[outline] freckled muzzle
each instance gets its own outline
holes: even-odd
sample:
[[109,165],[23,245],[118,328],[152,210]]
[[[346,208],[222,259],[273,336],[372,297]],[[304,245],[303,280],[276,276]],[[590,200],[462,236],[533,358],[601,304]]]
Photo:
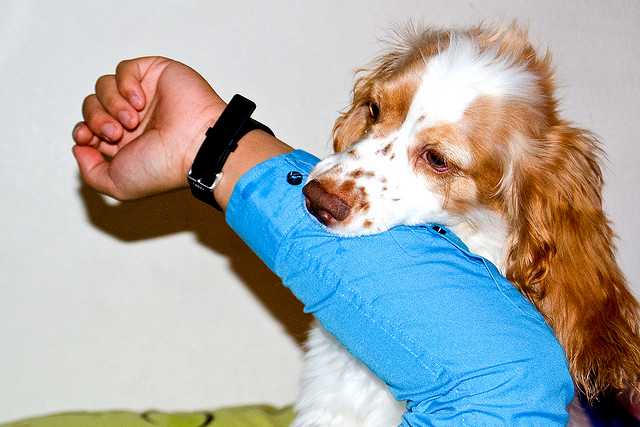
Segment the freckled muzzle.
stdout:
[[350,215],[351,207],[339,197],[327,191],[318,180],[314,179],[306,184],[303,188],[303,195],[304,193],[307,208],[319,221],[325,225],[330,225],[344,220]]

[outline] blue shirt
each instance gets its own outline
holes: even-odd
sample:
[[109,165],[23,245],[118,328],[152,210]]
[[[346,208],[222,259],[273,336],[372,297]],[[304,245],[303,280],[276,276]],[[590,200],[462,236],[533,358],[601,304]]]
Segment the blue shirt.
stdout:
[[473,253],[448,229],[427,224],[423,226],[399,226],[378,235],[347,238],[332,234],[305,210],[301,185],[286,177],[290,171],[298,171],[305,177],[319,159],[303,151],[294,151],[258,165],[244,175],[235,187],[226,212],[227,222],[296,296],[310,313],[356,357],[389,386],[396,399],[407,401],[407,410],[403,417],[402,426],[452,425],[487,426],[507,425],[538,426],[564,425],[568,422],[567,407],[573,397],[573,386],[563,350],[540,314],[489,261]]

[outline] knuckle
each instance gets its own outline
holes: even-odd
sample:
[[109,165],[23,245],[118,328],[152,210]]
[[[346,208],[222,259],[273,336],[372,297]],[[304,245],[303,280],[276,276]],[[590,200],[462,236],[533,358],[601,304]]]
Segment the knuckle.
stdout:
[[126,70],[131,62],[131,60],[125,59],[126,60],[121,60],[116,66],[116,75],[120,74]]
[[119,79],[124,77],[128,77],[135,72],[136,67],[137,67],[136,63],[137,57],[132,59],[126,59],[119,62],[116,67],[116,75]]
[[82,109],[84,113],[88,112],[92,102],[95,97],[95,94],[90,94],[84,98],[82,105]]
[[95,86],[96,90],[96,92],[103,88],[107,87],[107,86],[113,78],[114,80],[114,75],[110,74],[106,74],[101,76],[97,79]]

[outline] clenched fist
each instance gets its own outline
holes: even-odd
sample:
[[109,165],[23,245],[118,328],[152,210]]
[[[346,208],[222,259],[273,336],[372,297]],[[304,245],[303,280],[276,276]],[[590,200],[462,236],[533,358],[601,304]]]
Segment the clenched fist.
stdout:
[[73,149],[82,177],[87,184],[98,191],[121,200],[134,199],[187,186],[186,175],[208,128],[214,123],[225,107],[225,103],[199,74],[188,66],[173,60],[161,57],[145,57],[123,61],[118,64],[115,75],[105,75],[96,80],[95,93],[86,97],[82,109],[84,121],[77,124],[72,132],[76,144]]

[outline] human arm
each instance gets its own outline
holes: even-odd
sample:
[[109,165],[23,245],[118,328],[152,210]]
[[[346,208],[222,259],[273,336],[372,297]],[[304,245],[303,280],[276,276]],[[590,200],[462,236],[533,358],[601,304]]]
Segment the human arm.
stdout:
[[566,407],[574,393],[562,350],[544,320],[511,284],[486,260],[469,252],[465,245],[449,230],[432,226],[398,227],[382,234],[352,238],[343,238],[330,233],[306,211],[300,187],[286,183],[290,171],[300,172],[306,178],[318,158],[301,151],[296,151],[267,161],[248,171],[236,185],[226,211],[227,222],[261,258],[332,335],[388,385],[396,399],[408,401],[403,425],[561,425],[567,422]]
[[[83,180],[96,190],[120,200],[129,200],[187,187],[186,175],[203,140],[205,131],[216,121],[226,104],[198,73],[184,64],[162,57],[145,57],[120,62],[114,75],[105,75],[96,80],[95,93],[86,97],[82,107],[84,120],[74,127],[73,136],[76,143],[73,149]],[[267,159],[292,150],[288,145],[257,129],[247,134],[235,152],[230,155],[223,168],[224,178],[213,195],[224,209],[238,178],[255,165]]]
[[[457,421],[465,419],[472,425],[482,424],[488,417],[501,416],[504,423],[517,420],[527,425],[543,419],[547,424],[567,421],[564,407],[572,392],[561,350],[543,320],[509,284],[495,276],[496,270],[465,250],[459,241],[445,239],[428,228],[401,227],[384,234],[347,240],[330,234],[305,211],[300,188],[286,184],[286,175],[292,168],[306,175],[316,159],[300,151],[275,158],[291,148],[258,130],[245,136],[224,167],[225,176],[215,195],[219,203],[227,208],[227,221],[245,240],[335,337],[389,386],[397,399],[407,401],[406,425],[424,425],[441,417]],[[225,106],[212,89],[181,64],[159,60],[136,65],[133,75],[139,79],[148,103],[136,110],[140,124],[111,137],[112,143],[95,141],[105,121],[118,116],[118,95],[113,93],[114,86],[123,100],[131,88],[118,86],[118,76],[98,86],[112,89],[100,91],[85,115],[86,122],[73,133],[78,145],[74,151],[84,178],[93,187],[123,200],[186,186],[185,176],[206,129]],[[179,107],[190,109],[192,104],[176,102],[170,95],[195,98],[197,107],[184,113]],[[174,94],[170,82],[185,83],[185,73],[194,83]],[[99,154],[110,152],[114,156],[110,162]]]

